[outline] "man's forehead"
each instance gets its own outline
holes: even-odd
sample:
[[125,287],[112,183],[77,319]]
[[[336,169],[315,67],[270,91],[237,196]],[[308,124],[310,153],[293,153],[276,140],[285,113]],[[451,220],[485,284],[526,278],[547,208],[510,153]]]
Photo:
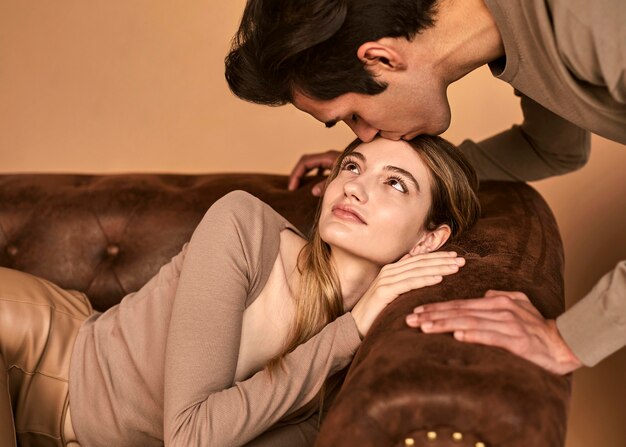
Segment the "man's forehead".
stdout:
[[300,110],[311,115],[322,122],[326,122],[341,119],[340,115],[341,111],[339,109],[341,97],[335,98],[331,100],[320,100],[312,98],[294,89],[292,100],[292,104]]
[[317,112],[322,111],[328,109],[327,101],[316,100],[304,94],[297,90],[294,90],[292,98],[292,102],[295,107],[307,113]]

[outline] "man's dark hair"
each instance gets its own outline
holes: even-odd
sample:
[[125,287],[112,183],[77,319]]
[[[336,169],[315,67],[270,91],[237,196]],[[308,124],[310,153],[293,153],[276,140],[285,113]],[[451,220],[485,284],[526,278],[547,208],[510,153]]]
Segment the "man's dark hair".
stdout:
[[357,49],[365,42],[378,40],[384,37],[403,37],[411,40],[417,33],[434,24],[435,6],[437,0],[248,0],[239,29],[233,40],[231,49],[225,60],[227,81],[234,94],[241,98],[252,102],[269,105],[281,105],[291,102],[294,88],[315,99],[328,100],[349,92],[373,95],[383,92],[388,85],[376,81],[357,57]]

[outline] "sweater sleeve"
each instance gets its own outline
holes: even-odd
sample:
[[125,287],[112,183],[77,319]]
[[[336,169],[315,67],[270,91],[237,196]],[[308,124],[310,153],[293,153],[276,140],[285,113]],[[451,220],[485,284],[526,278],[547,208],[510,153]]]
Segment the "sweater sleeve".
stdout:
[[167,342],[165,364],[164,440],[166,446],[223,446],[243,445],[268,429],[286,415],[302,406],[315,396],[328,376],[340,370],[350,362],[361,340],[351,314],[346,314],[329,324],[318,334],[286,356],[284,366],[270,374],[265,368],[245,381],[234,383],[244,310],[257,273],[251,266],[259,258],[261,250],[275,249],[277,254],[279,243],[279,229],[268,231],[268,227],[276,224],[276,218],[268,211],[269,207],[247,193],[235,192],[226,196],[212,206],[194,233],[188,247],[173,307]]
[[316,413],[305,420],[295,424],[285,425],[270,429],[248,443],[245,444],[245,447],[313,447],[319,431],[319,416]]
[[567,344],[585,366],[594,366],[602,360],[626,345],[626,260],[618,263],[613,271],[606,274],[587,295],[562,315],[557,318],[556,322],[560,333]]
[[524,117],[523,123],[477,143],[466,139],[459,147],[475,168],[480,180],[533,181],[570,172],[580,168],[588,161],[590,149],[590,132],[575,125],[550,111],[531,99],[516,92],[521,98],[521,105]]

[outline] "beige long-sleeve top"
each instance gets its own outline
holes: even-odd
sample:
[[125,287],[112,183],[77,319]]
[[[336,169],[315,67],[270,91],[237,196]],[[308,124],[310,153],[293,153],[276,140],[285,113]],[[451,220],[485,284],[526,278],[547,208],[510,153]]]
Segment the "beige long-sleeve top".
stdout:
[[278,254],[281,230],[287,228],[298,231],[268,206],[249,194],[240,191],[229,194],[215,203],[206,214],[187,245],[140,290],[125,297],[120,304],[101,314],[97,313],[84,323],[76,340],[71,360],[70,381],[70,400],[73,421],[79,442],[89,447],[132,446],[229,446],[243,445],[300,410],[316,396],[326,378],[348,365],[361,341],[353,317],[348,312],[328,325],[318,334],[286,356],[284,366],[271,375],[264,369],[239,383],[234,380],[241,337],[243,314],[264,288]]
[[[588,159],[591,132],[626,145],[626,18],[626,1],[619,0],[484,0],[494,17],[502,36],[506,57],[489,64],[494,76],[512,85],[520,96],[524,119],[522,124],[480,142],[464,141],[460,147],[476,168],[481,179],[530,181],[569,172],[582,166]],[[585,365],[592,366],[626,344],[626,261],[622,261],[609,273],[576,306],[557,319],[557,325],[564,339]]]

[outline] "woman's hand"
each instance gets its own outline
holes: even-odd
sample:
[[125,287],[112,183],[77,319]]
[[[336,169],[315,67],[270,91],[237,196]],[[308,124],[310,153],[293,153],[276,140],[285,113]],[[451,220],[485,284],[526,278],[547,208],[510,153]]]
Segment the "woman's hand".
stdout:
[[359,301],[351,311],[361,337],[365,336],[374,320],[385,307],[400,295],[409,291],[436,284],[442,281],[443,277],[458,272],[459,268],[465,264],[464,258],[458,257],[455,252],[432,252],[434,253],[422,254],[413,256],[407,255],[395,263],[385,265]]

